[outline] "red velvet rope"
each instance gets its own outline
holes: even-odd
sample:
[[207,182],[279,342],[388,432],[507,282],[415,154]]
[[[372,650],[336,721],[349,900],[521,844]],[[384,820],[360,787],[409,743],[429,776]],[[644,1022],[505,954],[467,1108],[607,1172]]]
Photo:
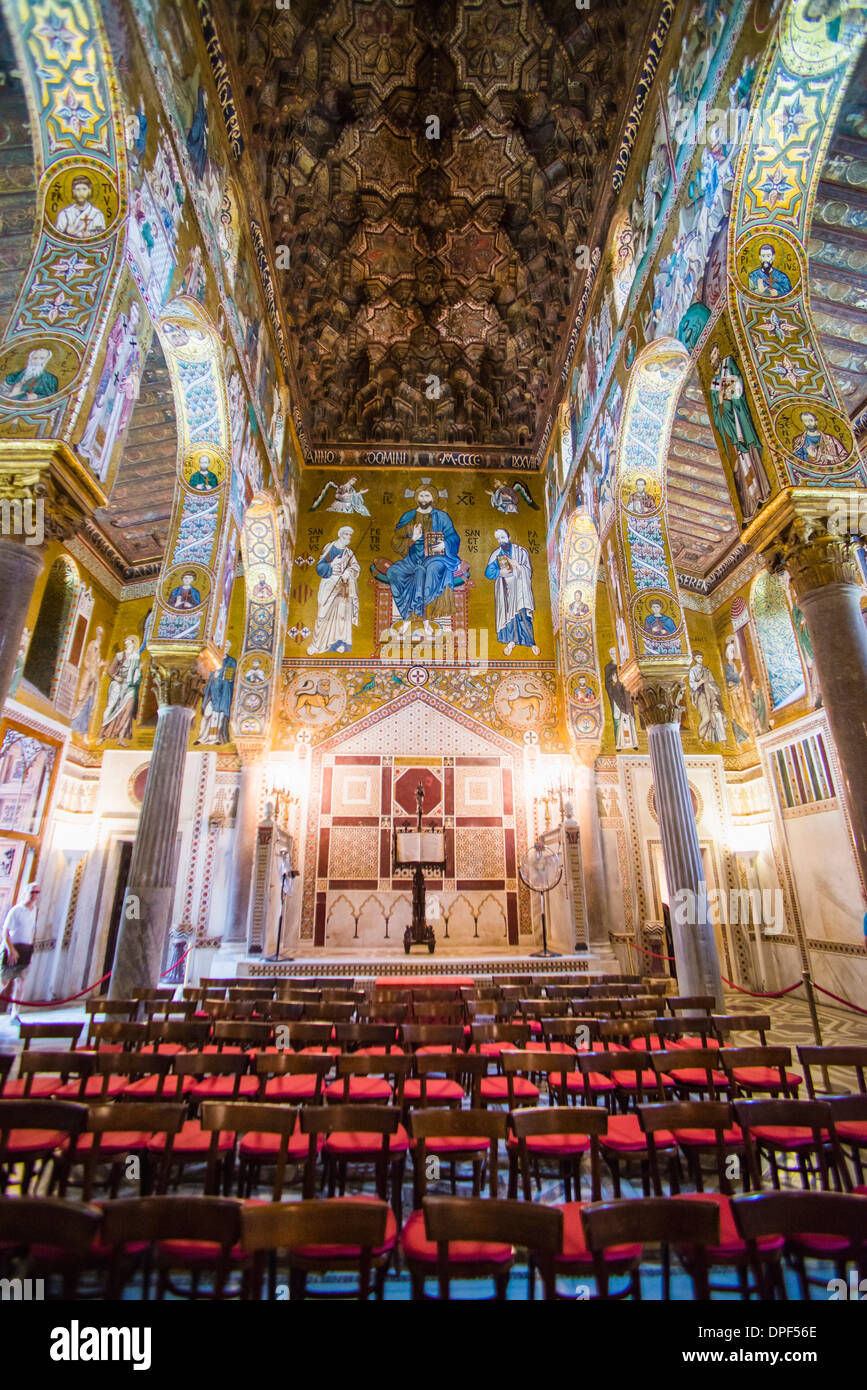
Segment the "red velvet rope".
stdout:
[[863,1015],[867,1015],[867,1010],[851,1003],[830,991],[820,986],[814,982],[814,989],[826,995],[845,1007]]
[[798,981],[793,985],[774,992],[760,992],[752,991],[738,985],[724,977],[722,977],[724,984],[737,991],[756,998],[780,998],[802,987],[804,981]]
[[[37,1008],[56,1008],[75,1001],[96,988],[110,978],[111,972],[107,972],[100,978],[73,995],[57,1000],[32,1000],[26,1001],[16,1000],[13,996],[0,992],[0,1000],[15,1003],[18,1007]],[[185,960],[192,950],[192,945],[164,971],[157,977],[161,979],[173,971]]]
[[657,959],[674,962],[675,957],[653,952],[645,949],[633,941],[631,944],[633,948],[652,958]]

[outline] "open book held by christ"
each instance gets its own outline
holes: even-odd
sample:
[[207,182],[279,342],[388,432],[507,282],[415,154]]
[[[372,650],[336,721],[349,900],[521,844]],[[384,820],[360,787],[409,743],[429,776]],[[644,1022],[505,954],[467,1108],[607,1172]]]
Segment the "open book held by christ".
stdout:
[[424,533],[424,549],[426,557],[444,553],[444,548],[445,536],[443,531],[436,531],[432,530]]
[[445,860],[443,831],[400,831],[396,837],[398,862],[402,864],[429,863],[441,863]]

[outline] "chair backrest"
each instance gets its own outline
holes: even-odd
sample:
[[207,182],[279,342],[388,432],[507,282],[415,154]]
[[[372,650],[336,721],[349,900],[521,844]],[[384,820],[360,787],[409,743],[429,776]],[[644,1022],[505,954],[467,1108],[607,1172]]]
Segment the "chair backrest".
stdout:
[[146,1019],[190,1019],[197,1008],[196,1002],[187,1000],[177,1001],[170,999],[147,999],[141,1002]]
[[659,1017],[654,1019],[650,1031],[661,1039],[695,1036],[705,1039],[711,1038],[716,1040],[717,1031],[713,1020],[706,1015],[678,1015],[674,1017]]
[[377,1186],[380,1197],[385,1197],[387,1190],[387,1175],[390,1158],[390,1139],[398,1130],[401,1114],[400,1107],[391,1105],[339,1103],[323,1107],[303,1106],[299,1112],[300,1131],[308,1136],[308,1153],[305,1167],[304,1190],[305,1200],[313,1197],[316,1183],[316,1167],[319,1136],[340,1133],[362,1133],[380,1136],[381,1143],[375,1162]]
[[804,1071],[809,1097],[815,1099],[816,1093],[813,1068],[825,1069],[832,1068],[854,1070],[859,1093],[867,1095],[867,1045],[844,1045],[822,1046],[803,1045],[797,1047],[797,1053],[800,1064]]
[[102,1243],[110,1247],[122,1246],[128,1243],[153,1242],[160,1240],[206,1241],[219,1245],[227,1256],[240,1239],[240,1219],[243,1202],[239,1199],[208,1196],[171,1195],[113,1200],[103,1203]]
[[420,1082],[420,1094],[417,1102],[412,1102],[422,1109],[428,1102],[428,1079],[432,1077],[443,1077],[457,1079],[465,1086],[467,1078],[471,1081],[471,1106],[477,1106],[479,1102],[479,1092],[481,1080],[487,1073],[490,1059],[486,1056],[481,1056],[458,1052],[437,1054],[416,1054],[413,1059],[413,1069]]
[[471,1028],[472,1044],[474,1048],[484,1043],[508,1042],[519,1048],[524,1048],[530,1039],[531,1031],[528,1024],[487,1023],[489,1024],[473,1024]]
[[479,1109],[456,1110],[446,1109],[429,1109],[410,1111],[409,1124],[411,1133],[416,1142],[415,1170],[417,1199],[425,1193],[428,1176],[426,1160],[427,1140],[439,1138],[485,1139],[489,1141],[488,1164],[488,1178],[491,1198],[496,1197],[498,1186],[498,1169],[499,1143],[506,1139],[508,1118],[505,1112]]
[[572,1136],[578,1134],[589,1137],[590,1143],[592,1201],[601,1200],[601,1172],[599,1138],[607,1131],[608,1113],[599,1106],[548,1105],[544,1107],[530,1107],[512,1110],[509,1115],[509,1125],[518,1142],[519,1157],[526,1174],[525,1192],[529,1191],[529,1155],[527,1145],[527,1139],[541,1136],[556,1135]]
[[782,1046],[756,1046],[740,1048],[723,1047],[719,1050],[718,1060],[736,1087],[738,1082],[734,1076],[735,1071],[750,1068],[762,1068],[768,1070],[774,1070],[778,1073],[780,1089],[787,1090],[786,1070],[791,1064],[791,1048]]
[[305,1054],[283,1051],[275,1053],[271,1052],[258,1053],[255,1059],[256,1072],[260,1079],[259,1100],[265,1101],[268,1081],[280,1076],[311,1075],[316,1077],[314,1093],[307,1102],[315,1105],[320,1103],[324,1078],[334,1067],[334,1054]]
[[[174,1139],[183,1125],[186,1117],[186,1106],[182,1104],[150,1101],[118,1101],[113,1103],[88,1105],[86,1130],[94,1135],[90,1148],[78,1152],[77,1158],[83,1165],[82,1196],[85,1201],[90,1200],[98,1166],[106,1157],[102,1147],[103,1136],[110,1133],[161,1134],[166,1135],[166,1145],[160,1157],[165,1177],[172,1159]],[[118,1156],[114,1150],[112,1157]]]
[[83,1024],[37,1023],[27,1023],[21,1022],[19,1029],[19,1037],[24,1045],[24,1051],[29,1050],[32,1041],[44,1039],[60,1042],[66,1042],[70,1049],[74,1048],[77,1044],[83,1029]]
[[267,1047],[272,1040],[274,1030],[270,1022],[227,1021],[223,1020],[215,1023],[213,1027],[213,1041],[220,1048],[228,1046],[241,1046],[253,1049]]
[[301,1021],[297,1023],[291,1022],[286,1025],[277,1025],[282,1030],[285,1026],[286,1034],[280,1033],[293,1049],[314,1047],[325,1051],[332,1040],[333,1027],[330,1023]]
[[2,1099],[0,1103],[0,1154],[4,1153],[7,1146],[9,1133],[14,1130],[61,1131],[75,1137],[84,1131],[87,1122],[88,1106],[77,1102],[23,1099]]
[[211,1026],[210,1021],[152,1021],[148,1026],[148,1041],[157,1046],[162,1044],[177,1045],[187,1048],[201,1047],[206,1044],[210,1036]]
[[679,1244],[692,1247],[689,1269],[698,1299],[709,1299],[706,1247],[720,1245],[720,1210],[716,1203],[690,1200],[682,1197],[654,1197],[588,1204],[582,1207],[581,1215],[588,1246],[594,1258],[594,1271],[603,1297],[607,1296],[608,1276],[605,1255],[606,1247],[637,1243]]
[[261,1286],[261,1258],[263,1253],[284,1250],[290,1251],[311,1246],[336,1249],[335,1262],[342,1270],[347,1266],[347,1247],[358,1249],[359,1297],[365,1300],[368,1296],[373,1251],[385,1245],[389,1208],[386,1201],[372,1199],[356,1202],[336,1202],[332,1200],[311,1198],[300,1202],[275,1202],[244,1206],[241,1215],[241,1238],[244,1248],[257,1257],[254,1276],[256,1285]]
[[273,1021],[300,1021],[303,1016],[304,1006],[301,1002],[292,1002],[279,999],[277,1000],[263,1001],[265,1017]]
[[707,1091],[711,1100],[715,1100],[719,1088],[717,1081],[719,1074],[718,1052],[714,1049],[689,1049],[685,1048],[668,1051],[655,1051],[650,1054],[653,1066],[661,1080],[664,1075],[680,1071],[698,1071],[704,1073],[704,1084],[703,1089]]
[[72,1076],[78,1079],[79,1098],[84,1098],[87,1080],[94,1074],[96,1067],[96,1057],[94,1053],[66,1051],[32,1051],[19,1055],[19,1078],[24,1080],[23,1093],[25,1098],[30,1098],[34,1080],[37,1075],[59,1075],[65,1084]]
[[349,1102],[351,1091],[351,1079],[355,1076],[370,1076],[388,1079],[392,1083],[394,1104],[398,1106],[402,1105],[405,1080],[413,1067],[413,1058],[400,1054],[360,1055],[353,1053],[338,1054],[336,1061],[336,1070],[338,1082],[343,1082],[343,1102]]
[[420,987],[412,986],[412,996],[414,1004],[420,1002],[452,1003],[461,1001],[461,987]]
[[[663,1195],[659,1160],[660,1156],[655,1137],[659,1131],[710,1130],[714,1133],[717,1174],[721,1192],[728,1195],[733,1189],[728,1173],[727,1160],[732,1148],[726,1146],[725,1131],[734,1128],[733,1108],[729,1102],[712,1099],[699,1101],[670,1101],[639,1105],[637,1111],[640,1125],[648,1140],[648,1156],[652,1187],[657,1196]],[[655,1059],[666,1054],[656,1054]]]
[[[738,1231],[743,1240],[755,1241],[766,1235],[789,1237],[802,1234],[830,1235],[847,1238],[856,1257],[867,1260],[867,1201],[863,1196],[837,1192],[795,1191],[786,1190],[735,1196],[732,1200],[731,1206]],[[841,1259],[841,1254],[835,1251],[834,1260]]]
[[355,1005],[351,1003],[333,1003],[311,1002],[305,1005],[304,1017],[306,1020],[335,1023],[351,1021],[355,1014]]
[[203,1102],[200,1115],[202,1129],[212,1134],[209,1149],[207,1189],[212,1192],[216,1185],[216,1170],[219,1153],[220,1133],[232,1133],[236,1138],[249,1133],[264,1133],[280,1136],[280,1143],[276,1154],[269,1154],[269,1161],[273,1160],[275,1169],[272,1184],[272,1201],[281,1201],[286,1179],[289,1142],[296,1128],[298,1112],[295,1107],[251,1102],[233,1101],[229,1102]]
[[35,1245],[48,1245],[61,1248],[69,1254],[84,1256],[91,1251],[102,1221],[102,1211],[97,1207],[81,1203],[47,1197],[0,1197],[0,1244],[28,1248]]
[[416,1022],[421,1023],[430,1022],[457,1023],[463,1020],[465,1015],[465,1006],[463,1001],[444,1000],[440,999],[429,1001],[413,999],[413,1017]]
[[675,995],[666,997],[666,1005],[672,1015],[685,1011],[700,1011],[709,1016],[712,1012],[715,1002],[714,995],[697,995],[685,996]]
[[598,1026],[599,1037],[607,1051],[612,1042],[631,1041],[638,1038],[649,1039],[652,1029],[651,1021],[631,1019],[600,1019]]
[[401,1039],[404,1045],[411,1050],[426,1046],[449,1047],[456,1051],[463,1050],[466,1040],[462,1025],[440,1024],[425,1024],[405,1023],[401,1029]]
[[169,1054],[102,1051],[97,1054],[96,1063],[96,1074],[105,1078],[105,1090],[108,1085],[108,1078],[114,1075],[137,1079],[155,1075],[160,1078],[153,1095],[154,1100],[162,1100],[166,1085],[166,1078],[171,1072],[174,1058]]
[[[626,1050],[618,1052],[581,1052],[577,1054],[578,1065],[584,1078],[586,1104],[593,1104],[592,1079],[593,1073],[610,1077],[615,1072],[626,1072],[630,1079],[634,1076],[634,1082],[630,1089],[634,1095],[636,1104],[640,1104],[646,1091],[662,1098],[661,1079],[655,1076],[652,1065],[653,1053],[633,1050]],[[654,1077],[654,1084],[648,1084],[647,1073]]]
[[241,1078],[249,1071],[250,1059],[246,1053],[212,1053],[192,1052],[177,1054],[174,1059],[174,1072],[179,1076],[203,1077],[218,1076],[234,1076],[235,1082],[231,1099],[237,1099],[240,1093]]
[[350,1052],[359,1047],[370,1047],[375,1046],[390,1047],[396,1044],[396,1029],[392,1024],[372,1023],[338,1023],[334,1025],[335,1042],[344,1052]]
[[175,991],[174,986],[169,986],[165,987],[134,987],[131,991],[131,997],[137,1001],[144,1000],[169,1000],[173,999]]
[[563,1018],[568,1016],[570,1011],[570,1001],[566,1000],[534,999],[523,998],[519,1002],[519,1010],[522,1016],[529,1019],[556,1018]]
[[[84,1000],[85,1014],[90,1018],[94,1018],[98,1015],[103,1015],[106,1019],[114,1017],[121,1020],[134,1021],[141,1002],[133,999],[117,1000],[109,1000],[101,998]],[[50,1027],[53,1025],[44,1025]]]
[[409,1014],[409,1005],[405,1003],[379,1003],[374,1000],[358,1003],[356,1014],[360,1021],[372,1022],[391,1023],[395,1025],[403,1024]]
[[449,1299],[451,1274],[459,1272],[460,1265],[452,1266],[449,1259],[449,1242],[467,1240],[502,1244],[526,1248],[542,1273],[546,1299],[556,1298],[555,1279],[555,1258],[562,1248],[563,1234],[563,1213],[559,1209],[517,1200],[444,1197],[432,1196],[423,1198],[425,1233],[428,1239],[436,1242],[438,1248],[437,1269],[441,1299]]
[[[755,1187],[759,1188],[763,1185],[756,1139],[754,1131],[765,1127],[786,1128],[802,1128],[812,1132],[813,1140],[812,1150],[817,1163],[822,1189],[829,1190],[832,1174],[839,1189],[848,1189],[851,1184],[836,1132],[832,1107],[827,1102],[805,1099],[774,1098],[776,1099],[735,1100],[734,1107],[736,1119],[743,1132],[751,1178]],[[799,1147],[799,1158],[805,1151],[802,1143]]]
[[748,1013],[737,1015],[712,1015],[715,1030],[721,1042],[733,1032],[757,1032],[761,1046],[766,1046],[766,1035],[771,1025],[770,1015],[765,1014]]

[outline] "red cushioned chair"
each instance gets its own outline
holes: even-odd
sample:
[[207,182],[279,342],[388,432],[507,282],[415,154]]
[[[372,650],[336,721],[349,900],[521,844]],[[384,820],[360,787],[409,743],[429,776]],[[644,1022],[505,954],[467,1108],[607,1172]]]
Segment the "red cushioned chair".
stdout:
[[[148,1101],[130,1102],[122,1101],[111,1104],[89,1104],[86,1129],[79,1137],[74,1152],[61,1159],[64,1168],[63,1191],[67,1185],[70,1173],[78,1166],[82,1167],[81,1190],[82,1201],[91,1202],[100,1167],[107,1167],[106,1187],[110,1197],[117,1198],[121,1182],[129,1176],[128,1158],[138,1159],[140,1195],[165,1192],[174,1139],[184,1124],[185,1105]],[[149,1151],[149,1142],[156,1133],[165,1136],[166,1144],[155,1163]]]
[[333,1043],[333,1024],[326,1022],[313,1022],[303,1021],[298,1023],[291,1022],[285,1025],[277,1025],[283,1040],[282,1046],[293,1051],[322,1054],[329,1053],[337,1055],[341,1049]]
[[[88,1020],[88,1031],[85,1047],[95,1046],[92,1029],[100,1022],[134,1022],[138,1018],[139,1002],[131,999],[123,1000],[110,1000],[98,998],[84,1001],[85,1014]],[[75,1046],[74,1042],[69,1046]]]
[[538,1035],[534,1034],[531,1041],[527,1045],[527,1050],[534,1050],[571,1053],[596,1045],[602,1050],[599,1040],[599,1025],[598,1020],[581,1017],[549,1016],[545,1013],[539,1019],[540,1031]]
[[728,1075],[719,1065],[719,1051],[711,1048],[693,1049],[674,1048],[669,1051],[655,1051],[650,1054],[653,1067],[659,1076],[668,1076],[673,1084],[674,1093],[678,1098],[687,1099],[694,1095],[714,1100],[729,1093],[730,1083]]
[[469,1093],[471,1106],[478,1106],[480,1085],[488,1070],[489,1059],[460,1052],[434,1053],[417,1053],[413,1059],[414,1076],[405,1080],[403,1093],[405,1109],[438,1106],[460,1107]]
[[608,1115],[599,1107],[570,1107],[563,1105],[550,1105],[543,1107],[512,1110],[509,1116],[510,1133],[508,1139],[509,1167],[509,1198],[517,1198],[519,1170],[521,1174],[524,1200],[531,1200],[531,1166],[535,1175],[537,1187],[541,1191],[541,1166],[545,1161],[555,1163],[564,1186],[566,1204],[572,1203],[572,1185],[574,1181],[575,1200],[581,1201],[581,1161],[589,1151],[591,1158],[591,1188],[596,1192],[600,1191],[599,1169],[600,1155],[598,1138],[607,1129]]
[[471,1029],[471,1052],[492,1056],[498,1056],[504,1051],[525,1049],[531,1037],[529,1024],[486,1023],[488,1024],[472,1024]]
[[180,1078],[191,1078],[187,1092],[187,1099],[195,1104],[207,1100],[234,1100],[255,1098],[259,1091],[259,1078],[250,1074],[250,1058],[245,1052],[196,1052],[176,1055],[174,1061],[174,1072]]
[[142,1022],[133,1022],[112,1020],[91,1023],[88,1038],[88,1045],[99,1052],[126,1052],[139,1050],[147,1043],[149,1036],[149,1026]]
[[757,1093],[796,1099],[802,1077],[790,1070],[791,1058],[791,1049],[787,1047],[720,1048],[719,1060],[732,1082],[734,1097],[748,1097]]
[[844,1154],[848,1151],[854,1170],[856,1184],[863,1185],[864,1177],[861,1153],[867,1146],[867,1095],[858,1094],[847,1096],[828,1096],[827,1100],[832,1112],[836,1134]]
[[203,1048],[208,1042],[211,1031],[210,1020],[190,1021],[151,1022],[147,1027],[148,1041],[143,1051],[154,1051],[170,1055],[179,1054],[190,1049]]
[[[839,1094],[845,1089],[841,1083],[833,1091],[829,1085],[828,1069],[833,1068],[838,1071],[838,1082],[850,1082],[845,1088],[848,1093],[867,1095],[867,1046],[834,1045],[830,1046],[797,1046],[798,1061],[803,1069],[809,1099],[825,1099],[832,1095]],[[814,1070],[822,1071],[822,1087],[817,1091],[815,1081]],[[854,1074],[849,1079],[839,1074],[848,1070]]]
[[[261,1298],[264,1256],[270,1256],[269,1297],[276,1297],[276,1264],[280,1253],[288,1260],[290,1299],[303,1300],[309,1296],[308,1275],[344,1271],[357,1275],[357,1298],[367,1301],[373,1273],[376,1299],[383,1299],[385,1277],[395,1244],[397,1228],[394,1214],[386,1202],[366,1196],[274,1204],[246,1205],[241,1214],[242,1246],[253,1255],[253,1269],[248,1285],[250,1298]],[[347,1297],[346,1291],[313,1291],[319,1297]]]
[[0,1100],[0,1193],[5,1194],[16,1170],[21,1169],[17,1180],[21,1196],[27,1195],[33,1182],[51,1167],[56,1168],[62,1197],[64,1165],[73,1155],[76,1143],[87,1123],[87,1109],[85,1105],[48,1099],[32,1100]]
[[62,1279],[62,1297],[67,1301],[76,1297],[79,1276],[91,1263],[90,1256],[102,1222],[102,1212],[98,1207],[47,1197],[5,1197],[0,1197],[0,1270],[5,1278],[15,1275],[18,1260],[25,1259],[28,1277],[50,1279],[57,1274]]
[[377,1197],[388,1201],[388,1185],[391,1178],[393,1204],[399,1220],[401,1201],[401,1187],[410,1138],[402,1124],[399,1107],[380,1104],[334,1104],[322,1107],[303,1107],[300,1116],[301,1131],[307,1138],[304,1189],[305,1197],[312,1197],[315,1193],[318,1156],[321,1152],[324,1161],[323,1182],[327,1181],[329,1196],[333,1196],[338,1185],[343,1197],[349,1168],[373,1169]]
[[809,1188],[811,1177],[816,1176],[822,1189],[829,1190],[832,1185],[842,1192],[850,1186],[849,1176],[836,1133],[831,1106],[822,1101],[775,1099],[768,1100],[737,1101],[734,1108],[738,1123],[743,1130],[752,1183],[757,1191],[762,1188],[761,1161],[765,1157],[769,1163],[774,1190],[780,1188],[779,1166],[781,1153],[795,1155],[797,1168],[783,1167],[786,1172],[799,1174],[803,1188]]
[[85,1052],[23,1052],[19,1058],[19,1080],[23,1082],[20,1098],[29,1099],[40,1097],[55,1098],[72,1101],[84,1100],[87,1094],[98,1095],[99,1081],[94,1075],[96,1068],[96,1054]]
[[137,1001],[156,1000],[162,1000],[169,1001],[174,998],[175,990],[175,986],[165,986],[163,987],[135,987],[130,991],[131,997]]
[[336,1060],[337,1079],[325,1086],[323,1094],[326,1101],[340,1104],[381,1103],[387,1104],[393,1101],[398,1108],[402,1107],[405,1080],[412,1066],[412,1058],[407,1056],[378,1055],[372,1056],[355,1054],[339,1054]]
[[[590,1078],[601,1075],[607,1077],[615,1084],[622,1108],[640,1106],[647,1099],[664,1099],[665,1074],[656,1075],[651,1064],[651,1054],[631,1051],[579,1054],[578,1064],[585,1081],[585,1101],[588,1106],[595,1104]],[[649,1195],[649,1178],[647,1140],[633,1107],[625,1113],[609,1115],[607,1131],[601,1141],[602,1153],[611,1172],[615,1195],[620,1196],[620,1163],[639,1162],[644,1193]],[[677,1147],[672,1136],[659,1135],[656,1143],[673,1150]]]
[[286,1183],[294,1176],[291,1169],[306,1162],[308,1143],[298,1124],[298,1110],[290,1106],[244,1102],[205,1102],[201,1109],[201,1128],[211,1136],[205,1191],[218,1196],[221,1171],[223,1175],[223,1194],[229,1195],[232,1183],[232,1159],[226,1160],[220,1148],[221,1135],[228,1133],[236,1138],[239,1164],[238,1195],[249,1199],[260,1180],[262,1168],[272,1168],[271,1201],[281,1201]]
[[322,1103],[324,1079],[335,1068],[334,1054],[297,1053],[289,1052],[269,1052],[256,1055],[256,1071],[259,1083],[258,1100],[262,1102],[286,1102],[294,1104],[304,1103],[318,1105]]
[[214,1023],[212,1033],[213,1045],[220,1051],[231,1051],[238,1049],[250,1052],[256,1052],[265,1049],[274,1042],[274,1030],[270,1021],[219,1020]]
[[803,1300],[810,1300],[810,1287],[814,1284],[829,1293],[827,1276],[810,1277],[806,1264],[808,1257],[833,1264],[848,1296],[846,1266],[854,1263],[859,1283],[867,1276],[867,1196],[839,1193],[813,1192],[768,1192],[733,1198],[731,1204],[740,1237],[748,1243],[756,1276],[765,1299],[786,1298],[781,1261],[769,1262],[762,1253],[763,1242],[772,1236],[785,1243],[786,1255],[797,1271]]
[[[226,1285],[232,1272],[250,1273],[253,1258],[240,1245],[242,1203],[238,1199],[204,1196],[154,1196],[105,1202],[103,1209],[101,1240],[111,1253],[106,1297],[119,1300],[128,1281],[130,1264],[142,1267],[142,1297],[149,1298],[151,1270],[157,1272],[155,1299],[162,1300],[169,1292],[176,1297],[221,1299],[232,1296]],[[189,1275],[189,1283],[180,1286],[171,1276],[181,1269]],[[204,1279],[210,1279],[211,1290],[203,1290]]]
[[409,1012],[409,1003],[379,1003],[374,1000],[358,1005],[356,1013],[359,1022],[376,1023],[389,1023],[399,1028],[406,1022]]
[[351,1003],[342,1003],[338,1002],[328,1003],[306,1003],[304,1011],[304,1020],[327,1022],[333,1025],[341,1022],[345,1023],[352,1021],[355,1015],[355,1005]]
[[419,1025],[432,1024],[463,1024],[467,1016],[464,1002],[460,1000],[448,1000],[440,999],[429,1001],[418,1000],[414,996],[413,1003],[413,1021]]
[[709,1017],[712,1013],[715,1002],[714,995],[696,995],[688,996],[672,995],[665,998],[665,1004],[671,1015],[677,1015],[683,1013],[703,1013]]
[[[410,1270],[414,1299],[424,1298],[425,1279],[434,1277],[437,1259],[436,1244],[427,1237],[422,1206],[428,1182],[439,1177],[442,1164],[449,1165],[451,1187],[454,1193],[457,1176],[456,1164],[468,1161],[472,1167],[473,1197],[480,1197],[484,1169],[487,1162],[490,1199],[496,1199],[498,1190],[499,1143],[506,1138],[508,1117],[502,1112],[473,1109],[413,1111],[409,1119],[413,1139],[414,1209],[401,1234],[401,1250]],[[452,1250],[453,1258],[471,1260],[480,1253],[474,1244],[465,1249]]]
[[182,1021],[192,1019],[197,1007],[194,1001],[157,1000],[151,999],[140,1001],[145,1020],[157,1022],[177,1020]]
[[[535,1270],[541,1274],[546,1299],[556,1298],[555,1256],[561,1247],[563,1236],[563,1217],[557,1209],[515,1201],[431,1196],[424,1199],[423,1212],[425,1239],[436,1251],[434,1268],[440,1301],[450,1301],[451,1278],[471,1279],[488,1278],[493,1280],[496,1300],[506,1300],[510,1273],[514,1264],[518,1247],[526,1248],[530,1259],[530,1298],[535,1294]],[[413,1298],[428,1297],[423,1290]]]
[[[733,1108],[729,1103],[717,1101],[681,1102],[640,1106],[639,1119],[647,1137],[653,1193],[658,1197],[664,1194],[655,1136],[661,1131],[673,1134],[682,1152],[686,1154],[691,1173],[696,1177],[697,1192],[682,1194],[686,1200],[709,1202],[717,1207],[720,1220],[720,1240],[717,1245],[705,1247],[700,1258],[706,1266],[735,1269],[738,1281],[737,1290],[744,1300],[757,1290],[749,1284],[750,1252],[737,1232],[731,1207],[732,1185],[729,1160],[734,1156],[746,1190],[749,1186],[750,1176],[745,1157],[745,1141],[740,1129],[734,1122]],[[719,1192],[703,1191],[700,1156],[708,1151],[714,1155]],[[765,1259],[780,1259],[783,1242],[770,1237],[762,1246]],[[689,1247],[680,1247],[677,1252],[687,1270],[691,1271],[696,1252]],[[679,1194],[673,1168],[669,1178],[671,1194]],[[711,1290],[734,1292],[730,1284],[710,1285]]]
[[99,1072],[115,1070],[124,1082],[119,1098],[129,1101],[165,1101],[183,1099],[193,1081],[189,1076],[180,1077],[173,1070],[174,1056],[158,1053],[124,1053],[99,1053],[98,1068]]
[[656,1040],[654,1047],[676,1050],[718,1050],[720,1045],[717,1033],[717,1026],[710,1017],[677,1016],[672,1018],[655,1018],[652,1027],[652,1037]]
[[670,1249],[673,1244],[687,1247],[693,1252],[687,1270],[692,1281],[694,1299],[704,1301],[710,1298],[707,1249],[720,1245],[720,1215],[716,1205],[703,1201],[692,1201],[683,1197],[657,1197],[590,1204],[583,1208],[582,1217],[600,1298],[608,1299],[612,1269],[609,1257],[612,1250],[626,1246],[639,1249],[627,1262],[630,1279],[629,1290],[634,1298],[641,1298],[641,1266],[644,1245],[650,1243],[661,1246],[663,1275],[663,1298],[669,1301],[671,1293],[670,1268]]

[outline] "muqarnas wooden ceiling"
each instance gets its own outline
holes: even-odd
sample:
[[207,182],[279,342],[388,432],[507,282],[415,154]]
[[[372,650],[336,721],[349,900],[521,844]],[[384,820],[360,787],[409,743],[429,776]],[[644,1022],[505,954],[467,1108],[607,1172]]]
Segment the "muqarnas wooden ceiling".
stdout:
[[441,4],[394,0],[295,0],[283,10],[269,0],[247,0],[231,7],[234,55],[241,71],[254,156],[267,203],[297,376],[309,432],[315,443],[396,443],[532,447],[542,434],[584,274],[577,248],[599,239],[602,206],[611,192],[606,172],[651,15],[646,7],[621,0],[598,0],[582,11],[570,0],[455,0]]

